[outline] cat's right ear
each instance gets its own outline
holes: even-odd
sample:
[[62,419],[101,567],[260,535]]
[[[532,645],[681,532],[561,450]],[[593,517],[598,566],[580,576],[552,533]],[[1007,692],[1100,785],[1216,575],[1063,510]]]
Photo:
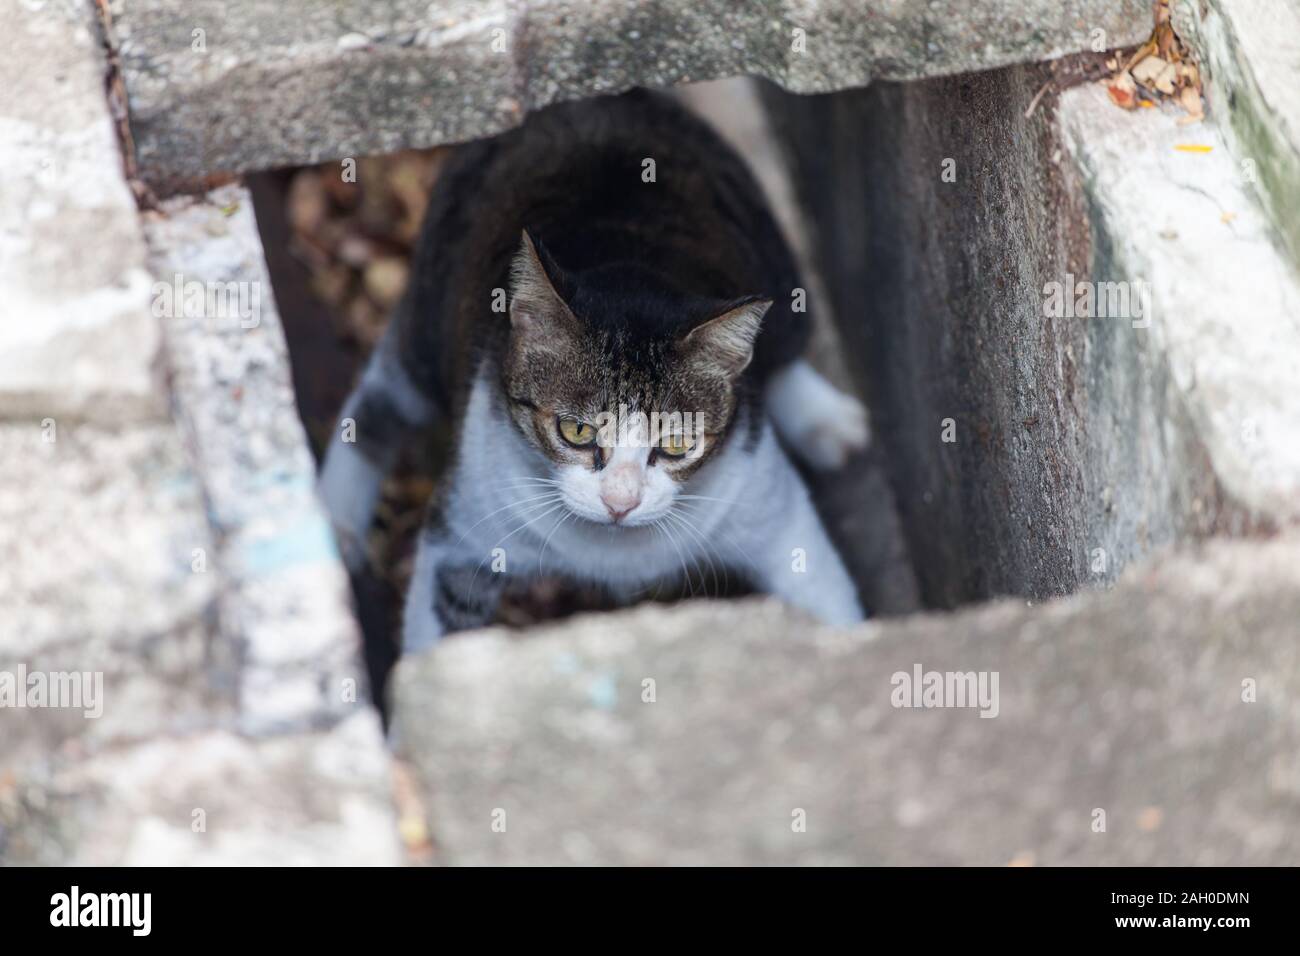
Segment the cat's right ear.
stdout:
[[729,379],[736,379],[753,359],[753,350],[764,316],[772,304],[772,300],[755,296],[735,301],[724,308],[721,312],[688,333],[681,342],[681,347],[685,353],[703,366],[720,371]]
[[523,341],[540,344],[577,331],[578,322],[566,303],[561,292],[565,281],[562,273],[541,244],[526,228],[511,267],[511,295],[509,311],[513,333]]

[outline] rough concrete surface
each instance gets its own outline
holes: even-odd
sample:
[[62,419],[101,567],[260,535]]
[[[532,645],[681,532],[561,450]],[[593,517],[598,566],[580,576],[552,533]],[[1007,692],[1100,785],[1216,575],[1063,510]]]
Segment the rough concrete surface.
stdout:
[[[268,290],[256,328],[229,327],[200,295],[194,315],[164,300],[159,289],[179,280],[268,286],[246,196],[236,189],[152,216],[147,234],[125,180],[104,86],[105,70],[90,3],[2,1],[0,152],[12,162],[0,184],[0,275],[6,299],[0,318],[0,582],[0,863],[394,863],[400,859],[383,742],[357,663],[357,636],[347,608],[342,574],[314,500],[311,463],[294,410],[283,341]],[[81,692],[54,700],[33,693],[41,687]]]
[[0,670],[10,672],[21,663],[31,670],[102,672],[108,703],[99,719],[86,720],[75,710],[0,710],[0,766],[11,767],[43,759],[64,744],[141,738],[157,732],[158,715],[166,712],[175,727],[192,726],[230,709],[233,700],[222,685],[233,664],[212,646],[210,611],[218,590],[213,577],[191,571],[193,549],[211,548],[200,489],[178,436],[168,423],[107,428],[65,423],[49,434],[37,421],[0,425],[0,595]]
[[[1300,503],[1300,414],[1292,384],[1300,375],[1297,284],[1252,197],[1242,185],[1213,122],[1184,126],[1166,109],[1121,111],[1094,85],[1054,95],[1047,67],[1016,68],[814,98],[768,97],[801,172],[844,336],[860,365],[926,602],[946,607],[1007,592],[1042,597],[1111,582],[1126,565],[1165,543],[1216,533],[1236,533],[1293,520]],[[1154,319],[1048,316],[1048,284],[1142,281],[1153,293]]]
[[739,74],[763,75],[798,93],[865,85],[874,78],[916,78],[1049,58],[1087,48],[1100,31],[1112,46],[1136,42],[1150,30],[1147,0],[878,0],[826,3],[792,0],[682,2],[607,0],[395,0],[383,4],[337,3],[323,6],[310,0],[266,4],[255,0],[110,0],[111,36],[120,53],[140,167],[152,184],[165,190],[206,176],[462,141],[517,126],[527,112],[560,100],[621,91],[635,85],[666,86]]
[[0,181],[0,284],[5,292],[0,312],[0,647],[0,671],[12,679],[23,673],[99,675],[103,691],[86,707],[0,709],[0,859],[14,859],[10,847],[21,831],[39,859],[68,849],[62,837],[71,819],[50,827],[35,822],[50,773],[92,751],[157,734],[162,715],[180,732],[228,714],[233,701],[221,683],[232,662],[211,645],[216,582],[191,570],[192,550],[211,547],[201,490],[183,441],[167,414],[168,396],[156,368],[162,333],[149,311],[145,247],[103,91],[103,62],[88,9],[79,4],[5,2],[0,47],[0,142],[9,166]]
[[1087,582],[1090,542],[1085,515],[1081,378],[1086,322],[1046,322],[1040,292],[1047,278],[1087,274],[1089,247],[1082,203],[1055,157],[1059,144],[1049,111],[1041,108],[1026,120],[1028,104],[1050,75],[1043,67],[1013,67],[979,74],[873,87],[824,97],[791,97],[775,91],[768,100],[796,164],[843,335],[872,406],[874,424],[917,570],[925,605],[952,606],[998,594],[1062,595]]
[[152,866],[235,865],[393,865],[401,856],[387,784],[389,764],[386,752],[374,744],[374,717],[364,706],[325,732],[249,737],[221,729],[174,735],[160,734],[138,743],[53,762],[49,774],[35,783],[28,774],[0,776],[0,861],[25,865]]
[[[1009,600],[959,614],[912,616],[841,632],[826,631],[772,602],[704,603],[583,618],[520,642],[498,631],[457,638],[400,665],[395,701],[401,753],[417,770],[438,861],[448,864],[1295,864],[1300,848],[1300,649],[1300,540],[1218,543],[1135,570],[1112,591],[1030,607]],[[903,709],[892,706],[893,674],[924,670],[999,673],[997,717],[981,718],[977,709]]]
[[[219,618],[225,639],[240,650],[240,722],[247,732],[303,727],[369,698],[357,651],[359,638],[349,607],[348,587],[328,525],[315,494],[315,467],[294,402],[287,351],[247,192],[232,185],[201,198],[175,200],[145,219],[151,267],[160,284],[156,296],[171,291],[172,307],[162,311],[176,409],[192,442],[217,543],[208,561],[223,579]],[[215,296],[196,310],[185,306],[185,289],[197,286]]]
[[[1078,164],[1094,230],[1092,276],[1099,281],[1143,281],[1151,286],[1152,310],[1149,329],[1104,319],[1114,327],[1118,350],[1150,350],[1167,370],[1166,395],[1121,406],[1101,396],[1127,398],[1113,364],[1100,366],[1091,393],[1100,398],[1090,415],[1114,414],[1126,428],[1113,439],[1126,440],[1154,404],[1158,415],[1146,426],[1154,435],[1161,426],[1161,406],[1181,406],[1203,451],[1204,461],[1170,458],[1162,467],[1185,474],[1207,466],[1232,505],[1261,521],[1279,523],[1300,519],[1300,301],[1300,275],[1282,251],[1254,190],[1243,182],[1216,124],[1179,125],[1177,112],[1163,108],[1129,113],[1112,108],[1103,88],[1092,86],[1069,91],[1060,98],[1059,115],[1071,155]],[[1111,446],[1097,455],[1105,469],[1116,478],[1129,449]]]
[[123,178],[121,152],[104,97],[105,61],[86,3],[56,0],[36,6],[17,0],[0,0],[0,138],[6,170],[0,181],[0,418],[90,417],[109,423],[131,415],[165,416],[166,404],[153,366],[159,344],[159,327],[141,307],[149,287],[133,197]]
[[1300,8],[1273,0],[1211,0],[1207,3],[1178,0],[1173,6],[1176,24],[1196,49],[1200,64],[1208,75],[1208,101],[1234,154],[1243,186],[1259,197],[1289,249],[1293,262],[1300,262],[1300,146]]

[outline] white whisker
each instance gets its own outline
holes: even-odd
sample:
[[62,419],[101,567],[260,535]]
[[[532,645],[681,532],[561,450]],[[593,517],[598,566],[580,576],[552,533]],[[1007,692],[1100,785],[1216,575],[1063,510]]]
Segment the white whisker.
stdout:
[[518,507],[531,502],[538,502],[544,499],[557,499],[562,496],[557,492],[549,492],[509,503],[483,516],[466,530],[456,542],[456,546],[461,544],[467,535],[485,521],[497,514],[510,509]]
[[565,523],[568,519],[574,516],[574,513],[566,509],[546,537],[539,555],[538,563],[539,575],[544,574],[544,559],[549,542],[561,525]]
[[[700,531],[692,526],[687,518],[670,510],[663,516],[673,520],[683,531],[691,536],[702,547],[705,558],[708,562],[715,586],[715,597],[718,592],[718,572],[711,553],[712,549]],[[724,574],[726,569],[725,561],[723,563]],[[701,579],[703,582],[703,572],[701,568]]]
[[708,496],[693,494],[680,494],[676,496],[676,500],[705,501],[725,504],[731,506],[737,506],[744,507],[748,504],[741,501],[724,499]]
[[668,524],[663,524],[661,527],[666,536],[678,554],[681,565],[688,589],[688,597],[694,597],[694,584],[690,576],[690,571],[687,565],[684,552],[677,542],[677,536],[673,534]]
[[549,509],[534,517],[517,527],[495,543],[484,558],[480,560],[471,579],[469,593],[472,598],[478,574],[486,560],[492,556],[492,552],[501,547],[504,542],[525,528],[560,509],[566,507],[562,502],[552,505]]
[[[717,525],[709,528],[709,534],[715,534],[720,535],[731,548],[735,554],[737,558],[745,562],[753,572],[757,572],[757,565],[753,560],[735,541],[721,526]],[[681,504],[683,508],[688,508],[692,505],[689,502]],[[688,510],[687,514],[691,514]]]

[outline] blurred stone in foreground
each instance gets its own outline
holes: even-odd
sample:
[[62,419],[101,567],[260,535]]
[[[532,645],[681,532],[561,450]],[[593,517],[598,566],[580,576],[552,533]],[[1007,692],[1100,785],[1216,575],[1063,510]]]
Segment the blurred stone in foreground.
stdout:
[[234,186],[140,215],[124,173],[93,4],[0,2],[0,85],[18,92],[0,103],[0,152],[9,163],[0,190],[0,283],[9,293],[0,318],[0,864],[391,863],[400,860],[387,754],[367,693],[342,568],[314,493],[314,468],[295,409],[283,336],[246,192]]
[[[394,713],[403,757],[416,767],[439,861],[448,864],[1107,864],[1120,865],[1295,864],[1300,824],[1300,654],[1300,540],[1294,536],[1263,544],[1224,542],[1174,555],[1128,576],[1113,590],[1032,607],[1011,600],[956,614],[909,617],[837,633],[815,627],[775,603],[703,604],[578,619],[527,642],[512,641],[500,631],[454,639],[399,667]],[[982,719],[977,709],[900,709],[891,704],[893,674],[923,670],[999,673],[997,717]]]

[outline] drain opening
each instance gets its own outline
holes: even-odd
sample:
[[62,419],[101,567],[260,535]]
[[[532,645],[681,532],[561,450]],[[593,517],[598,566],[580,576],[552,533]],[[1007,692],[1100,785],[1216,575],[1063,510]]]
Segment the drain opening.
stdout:
[[[1077,409],[1039,423],[1035,387],[1056,389],[1074,401],[1086,350],[1080,327],[1061,330],[1041,321],[1037,291],[1042,274],[1088,270],[1088,222],[1074,188],[1051,158],[1060,151],[1052,124],[1025,116],[1024,91],[1040,89],[1048,67],[1018,67],[987,73],[802,97],[750,79],[687,87],[683,99],[714,122],[751,163],[800,259],[821,323],[812,348],[817,365],[839,364],[831,375],[869,400],[875,433],[872,449],[837,474],[805,474],[819,510],[871,613],[882,615],[956,606],[1006,593],[1042,598],[1091,583],[1080,482],[1071,459],[1084,444]],[[291,356],[301,415],[318,456],[335,426],[343,400],[408,280],[411,248],[448,147],[276,171],[250,181]],[[373,684],[379,688],[396,658],[402,598],[410,573],[414,537],[449,449],[445,429],[407,448],[386,484],[371,535],[372,568],[353,580]],[[617,605],[606,592],[550,578],[510,589],[496,622],[518,628]],[[747,593],[736,576],[690,568],[690,581],[650,596],[671,601],[700,592],[727,597]]]

